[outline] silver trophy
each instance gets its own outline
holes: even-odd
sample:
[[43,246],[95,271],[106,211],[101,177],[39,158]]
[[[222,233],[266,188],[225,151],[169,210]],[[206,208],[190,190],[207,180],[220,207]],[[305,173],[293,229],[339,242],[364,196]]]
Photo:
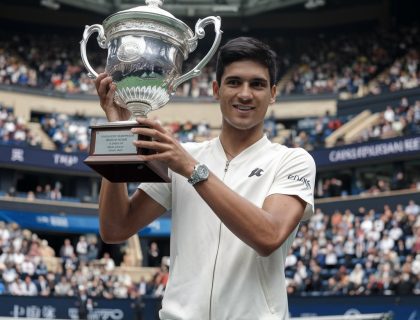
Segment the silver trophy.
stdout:
[[[180,84],[200,74],[202,69],[214,55],[220,43],[222,34],[220,17],[211,16],[198,20],[195,26],[195,33],[183,22],[161,8],[163,0],[145,0],[146,5],[118,12],[104,19],[103,25],[97,24],[86,26],[80,46],[82,60],[91,78],[96,78],[99,74],[91,67],[86,54],[86,46],[91,34],[98,33],[97,40],[100,47],[108,50],[107,62],[105,70],[112,78],[117,87],[115,100],[118,105],[129,110],[132,116],[129,121],[115,122],[92,126],[92,137],[89,156],[84,162],[105,177],[114,182],[143,181],[168,181],[165,167],[160,171],[156,166],[161,167],[160,163],[139,163],[138,155],[145,153],[145,150],[138,150],[132,145],[130,137],[130,129],[139,125],[134,121],[135,117],[146,117],[149,112],[160,108],[167,104],[170,98]],[[215,36],[213,44],[209,51],[199,63],[189,72],[182,74],[182,64],[197,47],[198,40],[204,38],[205,34],[204,28],[210,24],[214,24]]]
[[[116,100],[130,111],[134,117],[141,116],[145,117],[150,111],[158,109],[164,106],[180,84],[200,74],[202,69],[209,61],[215,53],[221,41],[220,17],[211,16],[198,20],[195,26],[195,33],[184,23],[168,12],[160,8],[163,2],[162,0],[144,0],[147,5],[115,13],[104,20],[103,25],[97,24],[86,26],[80,46],[82,60],[91,78],[96,78],[98,75],[89,63],[86,53],[86,46],[89,38],[93,33],[98,32],[97,40],[100,47],[108,50],[107,62],[105,71],[111,76],[117,87]],[[204,27],[212,23],[214,24],[216,36],[213,45],[205,57],[190,71],[182,75],[182,64],[197,47],[198,39],[204,38],[205,34]]]

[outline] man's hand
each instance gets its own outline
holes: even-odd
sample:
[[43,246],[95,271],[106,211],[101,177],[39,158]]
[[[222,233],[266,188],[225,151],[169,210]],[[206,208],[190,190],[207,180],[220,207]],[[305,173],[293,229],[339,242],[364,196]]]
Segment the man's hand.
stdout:
[[116,89],[116,85],[112,81],[112,77],[105,73],[101,73],[95,81],[96,89],[100,100],[100,104],[105,113],[109,122],[118,121],[129,120],[131,113],[127,109],[120,106],[114,99]]
[[141,118],[136,118],[138,123],[145,126],[144,128],[131,128],[132,133],[147,136],[152,138],[152,141],[138,140],[133,142],[136,147],[150,149],[156,151],[156,153],[140,156],[142,161],[158,160],[167,163],[169,168],[173,171],[187,178],[189,178],[197,162],[181,145],[178,141],[157,122],[149,119]]

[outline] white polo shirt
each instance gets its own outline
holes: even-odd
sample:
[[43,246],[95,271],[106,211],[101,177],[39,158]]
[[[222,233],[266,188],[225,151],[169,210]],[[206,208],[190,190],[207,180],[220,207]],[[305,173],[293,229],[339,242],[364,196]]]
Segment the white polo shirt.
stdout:
[[[172,222],[170,252],[171,263],[169,280],[164,296],[159,318],[166,320],[182,319],[187,320],[261,320],[288,319],[288,308],[284,270],[284,263],[288,252],[296,233],[296,229],[281,247],[268,257],[260,257],[256,251],[234,235],[221,221],[184,177],[172,172],[172,182],[168,184],[159,183],[151,184],[142,184],[138,187],[167,209],[172,209]],[[228,162],[219,138],[200,143],[188,143],[183,145],[197,161],[204,164],[230,188],[259,207],[262,207],[265,198],[272,194],[297,195],[307,203],[303,220],[309,218],[313,213],[314,205],[313,194],[315,178],[315,164],[311,156],[302,148],[290,148],[270,142],[265,136]]]

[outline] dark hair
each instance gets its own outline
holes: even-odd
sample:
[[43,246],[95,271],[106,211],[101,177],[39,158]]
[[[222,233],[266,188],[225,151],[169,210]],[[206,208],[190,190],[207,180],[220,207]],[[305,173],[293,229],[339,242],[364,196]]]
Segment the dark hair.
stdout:
[[216,67],[216,80],[220,86],[222,76],[227,65],[237,61],[246,60],[250,60],[259,63],[268,69],[270,78],[270,86],[276,85],[277,79],[277,55],[268,45],[254,38],[248,37],[238,37],[240,38],[235,38],[229,41],[219,49]]

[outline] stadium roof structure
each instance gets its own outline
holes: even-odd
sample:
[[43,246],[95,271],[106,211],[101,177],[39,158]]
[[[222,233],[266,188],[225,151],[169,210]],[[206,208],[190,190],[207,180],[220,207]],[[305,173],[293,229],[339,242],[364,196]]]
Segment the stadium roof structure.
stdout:
[[[312,3],[318,3],[323,4],[326,0],[160,0],[164,3],[162,8],[170,12],[176,16],[190,17],[204,15],[219,15],[235,17],[239,17],[250,16],[284,8],[301,4]],[[41,4],[47,7],[54,8],[61,4],[91,11],[99,14],[106,15],[138,6],[145,5],[145,0],[41,0]]]

